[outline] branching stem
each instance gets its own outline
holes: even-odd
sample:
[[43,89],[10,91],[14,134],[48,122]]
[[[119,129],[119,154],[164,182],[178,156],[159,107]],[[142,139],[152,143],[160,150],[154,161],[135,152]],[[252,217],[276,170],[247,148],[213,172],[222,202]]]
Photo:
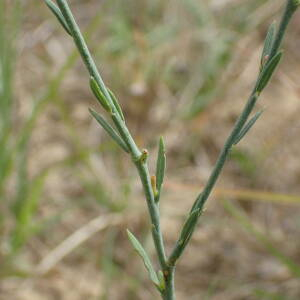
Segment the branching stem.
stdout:
[[[132,136],[125,123],[121,109],[112,93],[106,87],[100,75],[84,39],[70,9],[66,0],[57,0],[58,9],[51,0],[45,0],[48,6],[54,13],[68,33],[72,36],[83,61],[84,62],[93,81],[92,84],[97,93],[99,86],[99,93],[101,102],[109,113],[120,137],[114,131],[112,136],[121,144],[122,148],[129,152],[138,172],[143,188],[147,204],[151,222],[152,235],[159,263],[163,274],[158,281],[156,274],[152,272],[152,277],[164,300],[175,300],[174,276],[176,263],[182,254],[192,235],[201,212],[216,183],[233,146],[239,142],[253,125],[259,117],[260,113],[248,121],[250,115],[254,108],[260,94],[269,81],[281,58],[281,53],[278,52],[289,22],[300,3],[300,0],[287,0],[286,7],[276,34],[274,40],[270,40],[273,35],[271,31],[265,46],[264,51],[266,55],[262,57],[262,64],[253,90],[240,116],[237,120],[233,128],[222,149],[206,185],[195,201],[179,237],[168,259],[166,257],[162,232],[160,226],[159,197],[153,193],[156,191],[155,180],[151,180],[147,162],[148,152],[145,150],[141,151],[136,144]],[[161,139],[158,166],[160,167],[156,176],[159,182],[159,193],[164,175],[165,162],[163,141]],[[105,120],[101,118],[100,123],[104,124],[107,130],[111,132],[110,125],[106,125]],[[148,260],[146,260],[148,268],[152,270]],[[141,246],[136,244],[138,250]],[[143,250],[141,255],[145,255]],[[101,98],[103,93],[104,100]]]

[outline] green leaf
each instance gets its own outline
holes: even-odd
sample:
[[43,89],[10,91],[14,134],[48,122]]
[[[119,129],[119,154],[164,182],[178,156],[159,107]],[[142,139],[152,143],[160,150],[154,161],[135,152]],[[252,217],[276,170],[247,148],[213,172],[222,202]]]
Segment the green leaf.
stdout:
[[192,206],[191,211],[190,209],[190,214],[194,212],[194,210],[198,209],[202,209],[202,207],[198,207],[197,209],[197,207],[200,203],[202,196],[202,191],[197,197],[195,201]]
[[266,63],[265,67],[262,70],[259,76],[258,81],[256,87],[256,92],[261,93],[261,91],[265,88],[269,81],[271,77],[279,63],[282,56],[282,52],[280,51]]
[[159,280],[157,275],[147,254],[143,247],[134,235],[127,229],[127,233],[128,237],[134,248],[140,256],[141,257],[146,268],[149,274],[150,278],[154,284],[158,287],[160,287],[160,280]]
[[263,110],[262,110],[258,112],[249,120],[249,121],[241,130],[239,134],[237,136],[233,144],[235,145],[239,143],[244,136],[245,136],[255,123],[261,115],[263,112]]
[[90,86],[92,91],[96,98],[104,109],[109,112],[111,112],[111,108],[110,105],[105,96],[102,92],[99,86],[94,77],[91,76],[90,79]]
[[185,245],[189,239],[193,232],[198,220],[200,209],[195,209],[188,217],[185,223],[181,232],[179,240],[179,244]]
[[110,95],[115,107],[119,114],[122,120],[125,121],[125,119],[121,108],[117,99],[113,93],[109,88],[108,91]]
[[155,200],[158,202],[164,178],[166,166],[166,162],[165,147],[163,138],[161,137],[159,142],[159,146],[157,159],[156,170],[156,185],[158,193]]
[[162,271],[160,269],[157,273],[157,275],[159,282],[159,287],[160,291],[164,291],[165,289],[165,279]]
[[46,4],[48,7],[56,17],[60,23],[66,31],[68,34],[72,36],[71,30],[70,29],[66,21],[59,8],[50,0],[44,0]]
[[276,37],[276,24],[274,21],[269,27],[265,40],[261,58],[261,67],[263,67],[266,63],[267,62],[272,49],[272,46]]
[[175,265],[176,262],[179,258],[183,252],[191,237],[193,232],[194,231],[197,224],[198,219],[202,211],[198,208],[191,212],[185,222],[179,237],[173,250],[170,256],[169,257],[168,264],[171,265]]
[[110,136],[122,149],[128,153],[129,153],[129,150],[126,144],[112,127],[105,119],[92,109],[89,109],[89,111],[96,120],[104,129]]
[[191,237],[193,232],[194,231],[197,224],[197,222],[201,212],[202,211],[198,208],[191,212],[188,217],[184,224],[184,225],[180,234],[180,236],[176,243],[176,245],[171,254],[169,258],[169,264],[175,265],[176,262],[183,252]]

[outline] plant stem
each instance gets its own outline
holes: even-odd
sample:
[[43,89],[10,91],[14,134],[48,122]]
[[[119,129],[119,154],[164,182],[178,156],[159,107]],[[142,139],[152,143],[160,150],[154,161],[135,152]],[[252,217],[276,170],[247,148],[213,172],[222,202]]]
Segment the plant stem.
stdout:
[[88,70],[89,74],[93,77],[103,93],[108,103],[109,111],[116,128],[127,147],[138,172],[143,188],[147,204],[151,222],[152,235],[159,263],[163,272],[164,284],[164,288],[159,287],[163,300],[175,300],[175,294],[174,280],[175,270],[175,266],[177,261],[181,255],[191,237],[200,214],[218,179],[231,150],[232,146],[238,142],[237,138],[244,135],[254,123],[257,118],[252,118],[253,123],[251,125],[251,120],[246,124],[247,121],[258,99],[260,92],[267,84],[280,59],[281,55],[278,51],[286,31],[289,21],[299,5],[299,0],[287,0],[285,9],[274,41],[271,45],[269,57],[267,59],[270,63],[266,63],[269,67],[262,68],[252,92],[241,114],[237,120],[221,151],[206,185],[203,190],[194,203],[181,237],[177,241],[168,259],[166,257],[160,223],[159,206],[156,202],[154,193],[152,187],[147,161],[148,153],[146,150],[140,151],[131,135],[114,102],[99,73],[94,61],[66,0],[58,0],[56,1],[65,20],[61,20],[72,36],[79,52]]
[[[231,149],[235,141],[241,130],[245,124],[255,105],[259,96],[259,95],[256,91],[257,83],[258,85],[259,75],[253,89],[253,90],[240,116],[236,122],[221,151],[206,185],[203,190],[198,196],[195,201],[193,205],[193,209],[198,209],[202,210],[211,192],[214,187],[228,157]],[[286,7],[278,30],[276,36],[271,52],[269,59],[271,60],[277,53],[283,39],[287,26],[290,21],[293,14],[296,10],[297,6],[294,2],[294,0],[287,0]],[[182,253],[182,248],[186,245],[183,246],[180,240],[177,241],[168,259],[168,266],[174,266]]]
[[[228,156],[231,148],[234,142],[236,137],[246,122],[257,100],[257,96],[254,92],[250,97],[242,113],[238,119],[231,133],[225,143],[212,172],[210,176],[206,185],[203,190],[198,196],[195,202],[194,210],[198,208],[202,210],[204,205],[210,194],[220,174]],[[172,252],[169,257],[168,262],[169,265],[174,266],[182,253],[181,244],[178,240]]]
[[162,270],[166,270],[167,265],[166,264],[166,257],[164,248],[163,243],[163,238],[161,233],[160,222],[160,218],[158,206],[154,203],[154,196],[151,184],[151,181],[148,168],[147,163],[138,161],[136,163],[136,167],[139,173],[143,186],[151,219],[152,221],[152,234],[155,245],[157,252],[158,257]]
[[89,72],[90,76],[94,77],[99,86],[101,87],[112,108],[112,112],[111,116],[121,136],[128,147],[133,160],[137,168],[144,191],[150,216],[152,226],[155,228],[152,232],[154,242],[160,265],[163,271],[166,270],[166,258],[162,234],[160,226],[160,220],[158,206],[155,204],[154,197],[151,185],[149,172],[147,162],[140,160],[141,152],[134,141],[124,121],[120,118],[107,89],[99,73],[95,63],[86,44],[84,39],[76,22],[66,0],[57,0],[58,5],[69,27],[78,50]]
[[167,273],[165,273],[165,275],[166,287],[164,292],[162,295],[164,300],[175,300],[175,288],[174,279],[175,271],[175,267],[169,267]]
[[283,39],[285,33],[288,25],[292,17],[292,16],[297,9],[298,5],[295,4],[295,0],[288,0],[286,4],[285,10],[282,17],[279,27],[278,32],[277,30],[276,38],[272,47],[271,54],[270,52],[270,57],[272,57],[275,55],[279,48]]

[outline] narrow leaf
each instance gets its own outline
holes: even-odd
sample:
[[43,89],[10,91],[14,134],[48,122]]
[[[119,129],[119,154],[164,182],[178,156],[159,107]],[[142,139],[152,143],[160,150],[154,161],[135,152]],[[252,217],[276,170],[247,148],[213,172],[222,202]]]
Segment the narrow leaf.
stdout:
[[272,46],[274,42],[276,35],[276,24],[274,21],[269,27],[267,34],[265,39],[264,46],[262,53],[261,62],[261,67],[263,67],[267,61],[271,52]]
[[156,177],[157,176],[153,175],[151,177],[151,185],[153,193],[155,198],[159,195],[158,194],[156,183]]
[[180,236],[176,243],[176,245],[171,254],[169,258],[169,264],[175,265],[176,262],[183,252],[191,237],[193,232],[194,231],[197,224],[198,219],[201,212],[201,210],[199,209],[195,209],[188,217],[184,225],[180,234]]
[[259,93],[265,88],[269,81],[271,77],[279,63],[282,56],[282,52],[279,52],[271,58],[269,62],[267,62],[265,66],[261,72],[256,86],[256,91]]
[[109,88],[108,91],[110,95],[115,107],[123,121],[125,121],[125,119],[121,108],[117,99],[113,93]]
[[200,215],[201,211],[200,209],[195,209],[188,217],[184,224],[180,234],[180,236],[176,243],[175,247],[172,252],[169,258],[168,262],[170,265],[174,265],[181,255],[189,241],[196,227],[198,219]]
[[128,153],[129,153],[128,147],[127,146],[121,138],[108,122],[101,116],[98,113],[91,109],[89,109],[89,111],[96,120],[104,129],[117,144],[124,150]]
[[61,24],[68,34],[72,36],[72,34],[70,29],[65,19],[60,10],[52,1],[53,0],[44,0],[46,4],[48,7],[56,17],[60,23]]
[[241,140],[248,132],[252,127],[261,115],[263,112],[263,110],[262,110],[258,112],[248,121],[248,122],[241,130],[239,134],[237,136],[234,142],[234,145],[238,144]]
[[179,244],[185,244],[187,239],[190,237],[193,232],[198,220],[199,214],[200,209],[195,209],[188,217],[185,223],[181,232],[179,240]]
[[102,92],[98,84],[94,78],[95,77],[90,77],[90,85],[91,89],[93,92],[96,98],[104,109],[109,112],[111,111],[110,105],[109,104],[106,98]]
[[156,201],[159,201],[159,197],[164,178],[166,166],[166,162],[165,147],[163,138],[161,137],[159,142],[159,146],[157,159],[156,170],[156,185],[158,193],[157,198],[156,196]]
[[157,275],[147,254],[143,247],[134,235],[127,229],[127,233],[128,237],[134,248],[140,256],[141,257],[146,268],[149,274],[150,278],[154,284],[158,287],[160,286],[160,282]]
[[164,291],[165,289],[165,280],[163,272],[160,270],[157,272],[158,279],[159,281],[159,285],[160,291]]
[[190,214],[194,212],[194,210],[198,209],[202,209],[202,207],[198,207],[197,209],[197,205],[198,206],[200,202],[202,197],[202,193],[200,193],[193,204],[191,210],[190,209]]

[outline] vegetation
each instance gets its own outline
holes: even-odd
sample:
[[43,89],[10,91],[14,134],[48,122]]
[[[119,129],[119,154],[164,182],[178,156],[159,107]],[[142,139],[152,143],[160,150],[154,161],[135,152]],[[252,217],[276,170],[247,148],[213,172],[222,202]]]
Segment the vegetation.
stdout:
[[191,238],[206,202],[232,149],[249,131],[263,112],[260,111],[249,118],[261,93],[270,81],[272,75],[277,67],[282,55],[280,47],[288,25],[299,4],[297,0],[288,0],[278,30],[273,23],[270,27],[267,34],[261,59],[260,70],[256,82],[248,100],[231,133],[226,141],[208,181],[203,190],[196,199],[184,224],[178,239],[170,255],[166,255],[160,223],[159,209],[160,195],[164,177],[166,162],[163,138],[160,141],[157,162],[156,175],[151,176],[148,167],[148,151],[139,149],[126,124],[122,110],[115,96],[105,85],[99,73],[88,49],[85,41],[77,25],[66,0],[57,0],[58,7],[50,0],[45,0],[48,6],[58,19],[68,34],[72,36],[90,75],[90,86],[96,98],[112,120],[115,129],[100,115],[95,110],[90,110],[91,114],[110,136],[125,152],[130,154],[131,158],[137,169],[143,186],[151,223],[152,236],[161,270],[156,272],[144,248],[134,235],[128,230],[128,236],[135,249],[141,256],[153,282],[163,298],[167,300],[175,299],[174,276],[176,263],[182,254]]
[[[0,300],[38,300],[47,298],[106,300],[140,299],[147,300],[161,298],[157,289],[163,289],[164,278],[153,242],[151,228],[143,200],[144,194],[126,145],[110,117],[109,109],[99,112],[99,106],[106,105],[93,78],[88,85],[85,67],[70,35],[63,30],[43,1],[27,0],[0,1]],[[128,0],[90,1],[70,1],[72,10],[83,30],[83,35],[96,62],[101,63],[101,73],[112,97],[118,99],[126,124],[141,152],[144,147],[148,149],[148,162],[151,186],[160,210],[160,220],[166,254],[170,255],[199,191],[203,190],[224,143],[224,139],[239,117],[256,76],[268,26],[273,22],[269,35],[280,26],[272,20],[277,19],[285,0],[229,0],[223,1],[199,0]],[[300,204],[299,171],[299,69],[298,8],[283,43],[284,50],[279,67],[246,122],[259,112],[263,112],[244,138],[230,149],[229,158],[198,222],[200,227],[193,235],[176,264],[176,299],[207,300],[226,299],[230,300],[261,299],[295,300],[300,298],[299,222]],[[144,272],[142,262],[133,249],[143,256],[148,272]],[[98,122],[111,125],[105,130],[99,130]],[[86,111],[96,112],[97,121]]]

